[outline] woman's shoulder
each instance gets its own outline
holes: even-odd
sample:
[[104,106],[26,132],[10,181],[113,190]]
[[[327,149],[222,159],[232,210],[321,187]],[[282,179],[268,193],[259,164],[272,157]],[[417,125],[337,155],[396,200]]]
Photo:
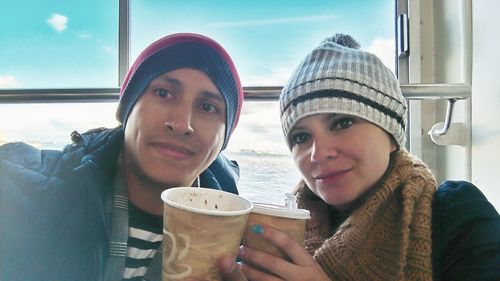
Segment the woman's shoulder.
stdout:
[[432,207],[433,217],[433,232],[437,232],[448,239],[451,239],[466,229],[470,230],[474,227],[485,223],[495,225],[500,232],[500,218],[498,213],[494,207],[477,187],[472,183],[465,181],[444,181],[438,188],[436,192]]
[[500,216],[493,206],[484,195],[474,184],[464,181],[445,181],[437,189],[433,203],[432,229],[433,249],[433,263],[435,278],[437,280],[445,279],[450,280],[498,280],[500,273],[498,269],[500,265]]
[[[437,189],[434,200],[433,207],[434,212],[438,211],[455,211],[472,215],[490,216],[494,217],[498,216],[498,213],[482,192],[472,183],[465,181],[450,181],[450,180],[442,183]],[[463,207],[467,207],[466,211],[462,210]]]

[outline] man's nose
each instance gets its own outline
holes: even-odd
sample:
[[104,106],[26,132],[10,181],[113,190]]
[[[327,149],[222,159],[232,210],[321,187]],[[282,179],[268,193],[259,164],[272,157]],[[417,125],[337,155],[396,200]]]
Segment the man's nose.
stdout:
[[192,134],[194,130],[192,124],[192,110],[191,106],[185,105],[179,104],[181,105],[176,106],[168,116],[166,122],[165,120],[164,126],[170,131],[176,134],[183,135],[187,135]]

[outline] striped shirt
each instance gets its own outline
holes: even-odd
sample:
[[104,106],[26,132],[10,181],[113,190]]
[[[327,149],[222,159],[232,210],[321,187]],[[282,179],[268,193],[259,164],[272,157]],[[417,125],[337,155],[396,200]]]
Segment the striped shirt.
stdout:
[[127,244],[127,255],[125,263],[125,268],[123,277],[123,281],[142,281],[144,276],[148,270],[148,266],[156,253],[161,254],[162,230],[162,217],[150,214],[140,209],[129,202],[129,232]]

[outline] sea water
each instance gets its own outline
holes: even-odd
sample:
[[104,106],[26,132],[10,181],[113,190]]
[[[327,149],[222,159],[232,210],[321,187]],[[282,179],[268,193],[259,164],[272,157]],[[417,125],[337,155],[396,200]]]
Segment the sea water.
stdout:
[[285,194],[292,192],[300,178],[299,174],[290,155],[260,152],[249,150],[240,150],[238,151],[226,151],[225,155],[232,160],[236,160],[240,168],[240,179],[238,183],[238,188],[240,195],[253,202],[258,202],[284,205],[285,201]]

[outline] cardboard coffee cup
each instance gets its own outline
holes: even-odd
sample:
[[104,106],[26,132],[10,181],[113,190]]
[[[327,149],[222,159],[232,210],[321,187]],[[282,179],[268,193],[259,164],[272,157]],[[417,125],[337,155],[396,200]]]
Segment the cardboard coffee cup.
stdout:
[[208,281],[222,280],[216,263],[220,257],[229,255],[236,256],[245,228],[249,214],[253,206],[251,202],[237,195],[223,191],[205,188],[179,187],[166,190],[161,194],[164,205],[163,248],[163,281],[182,280],[188,277],[192,277]]
[[290,209],[284,206],[271,204],[254,203],[254,207],[248,219],[247,225],[243,241],[244,246],[262,251],[281,258],[288,260],[288,256],[279,248],[261,236],[251,231],[252,226],[259,224],[264,224],[269,225],[282,231],[301,244],[303,244],[304,239],[306,222],[310,217],[310,211],[303,209]]

